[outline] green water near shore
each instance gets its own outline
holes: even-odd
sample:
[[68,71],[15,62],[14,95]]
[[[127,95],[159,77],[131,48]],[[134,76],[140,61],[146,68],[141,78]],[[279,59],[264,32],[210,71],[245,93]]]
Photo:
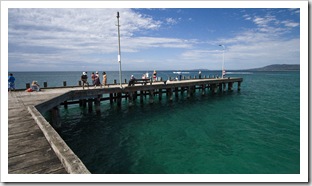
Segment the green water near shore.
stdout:
[[240,93],[235,90],[231,93],[201,96],[201,92],[197,91],[194,96],[188,99],[186,93],[171,101],[167,101],[165,94],[160,102],[156,96],[153,104],[148,104],[148,96],[142,105],[138,99],[131,107],[127,101],[123,100],[121,109],[115,105],[111,106],[108,102],[101,102],[101,114],[89,113],[87,109],[83,109],[76,105],[70,105],[68,109],[61,109],[62,127],[58,132],[70,147],[78,156],[92,173],[111,174],[185,174],[300,174],[300,72],[258,72],[258,73],[235,75],[244,78]]

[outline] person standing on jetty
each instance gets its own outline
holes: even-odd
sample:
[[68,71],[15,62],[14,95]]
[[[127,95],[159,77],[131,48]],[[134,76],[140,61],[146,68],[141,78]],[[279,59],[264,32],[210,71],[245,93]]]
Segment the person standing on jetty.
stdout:
[[93,71],[91,74],[92,85],[95,86],[95,80],[96,76]]
[[156,70],[154,70],[153,75],[153,81],[156,81],[157,79],[157,74]]
[[129,81],[128,86],[134,86],[135,82],[135,78],[134,75],[131,75],[131,77]]
[[100,83],[100,79],[99,74],[100,73],[96,72],[94,82],[94,88],[97,88],[95,87],[100,86],[102,89],[102,84]]
[[102,83],[104,87],[107,85],[107,77],[106,72],[103,72],[102,75],[103,75],[103,79]]
[[15,79],[12,73],[10,73],[8,77],[8,91],[11,92],[11,90],[15,90]]
[[88,79],[87,72],[83,72],[82,76],[81,77],[82,85],[84,90],[85,83],[86,84],[87,84],[89,90],[89,84],[87,80]]

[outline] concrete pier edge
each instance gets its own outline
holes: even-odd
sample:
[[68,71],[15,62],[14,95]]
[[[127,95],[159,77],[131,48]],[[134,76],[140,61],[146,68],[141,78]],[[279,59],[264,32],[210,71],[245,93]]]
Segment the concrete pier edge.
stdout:
[[83,163],[77,156],[68,146],[50,124],[41,114],[34,106],[29,106],[28,109],[29,112],[32,116],[36,122],[54,151],[62,163],[67,172],[71,174],[90,174],[90,172]]

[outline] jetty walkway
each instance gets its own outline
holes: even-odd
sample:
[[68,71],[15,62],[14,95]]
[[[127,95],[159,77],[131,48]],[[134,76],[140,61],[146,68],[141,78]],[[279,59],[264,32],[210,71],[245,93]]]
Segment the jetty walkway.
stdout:
[[[145,85],[137,84],[133,87],[126,84],[122,84],[122,88],[118,85],[110,85],[102,88],[98,87],[94,89],[93,87],[82,89],[82,87],[76,86],[71,87],[45,88],[38,92],[13,91],[9,93],[8,98],[8,174],[29,174],[33,173],[54,174],[88,174],[90,173],[83,163],[67,145],[53,128],[60,127],[59,111],[58,107],[63,104],[66,109],[68,103],[75,103],[85,107],[87,104],[90,111],[94,106],[96,111],[100,111],[100,101],[104,100],[108,100],[113,104],[121,105],[121,99],[125,98],[131,103],[139,96],[143,103],[143,96],[149,95],[149,103],[154,103],[154,96],[158,95],[160,101],[163,93],[166,93],[168,100],[172,100],[173,92],[177,97],[179,92],[182,94],[186,91],[188,97],[193,95],[196,89],[200,89],[203,96],[208,90],[213,94],[218,92],[232,91],[234,83],[237,83],[237,90],[240,91],[240,85],[243,80],[242,78],[216,78],[212,79],[197,79],[165,82],[155,82]],[[52,117],[52,124],[46,121],[42,114],[50,110]]]

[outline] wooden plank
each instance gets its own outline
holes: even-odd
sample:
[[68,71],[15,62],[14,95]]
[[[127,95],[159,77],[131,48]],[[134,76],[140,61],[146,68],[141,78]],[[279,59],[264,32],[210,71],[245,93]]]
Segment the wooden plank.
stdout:
[[41,164],[57,158],[54,152],[53,152],[51,149],[51,148],[46,151],[38,150],[22,154],[17,156],[9,157],[9,164],[8,162],[9,169],[9,173],[13,171],[29,167],[34,166],[38,164]]
[[65,174],[67,173],[62,164],[59,163],[59,159],[54,155],[52,157],[47,160],[41,162],[39,161],[35,162],[37,163],[32,163],[31,165],[24,162],[23,163],[25,164],[20,164],[14,168],[12,168],[9,171],[10,174],[36,174],[41,174],[58,173]]
[[[67,173],[67,172],[62,164],[55,154],[50,145],[47,141],[44,135],[31,115],[28,111],[22,98],[26,98],[26,104],[32,104],[36,102],[30,99],[36,100],[37,96],[31,96],[27,95],[23,92],[13,92],[9,95],[8,114],[9,118],[8,119],[8,168],[9,173],[19,174],[20,173],[24,174],[31,173]],[[44,100],[43,98],[38,100]]]
[[9,157],[17,156],[22,154],[27,153],[38,150],[43,149],[49,149],[50,147],[50,146],[47,142],[44,136],[40,136],[33,135],[29,136],[25,137],[27,138],[22,138],[25,140],[22,140],[19,138],[12,139],[8,141],[9,149],[8,147]]

